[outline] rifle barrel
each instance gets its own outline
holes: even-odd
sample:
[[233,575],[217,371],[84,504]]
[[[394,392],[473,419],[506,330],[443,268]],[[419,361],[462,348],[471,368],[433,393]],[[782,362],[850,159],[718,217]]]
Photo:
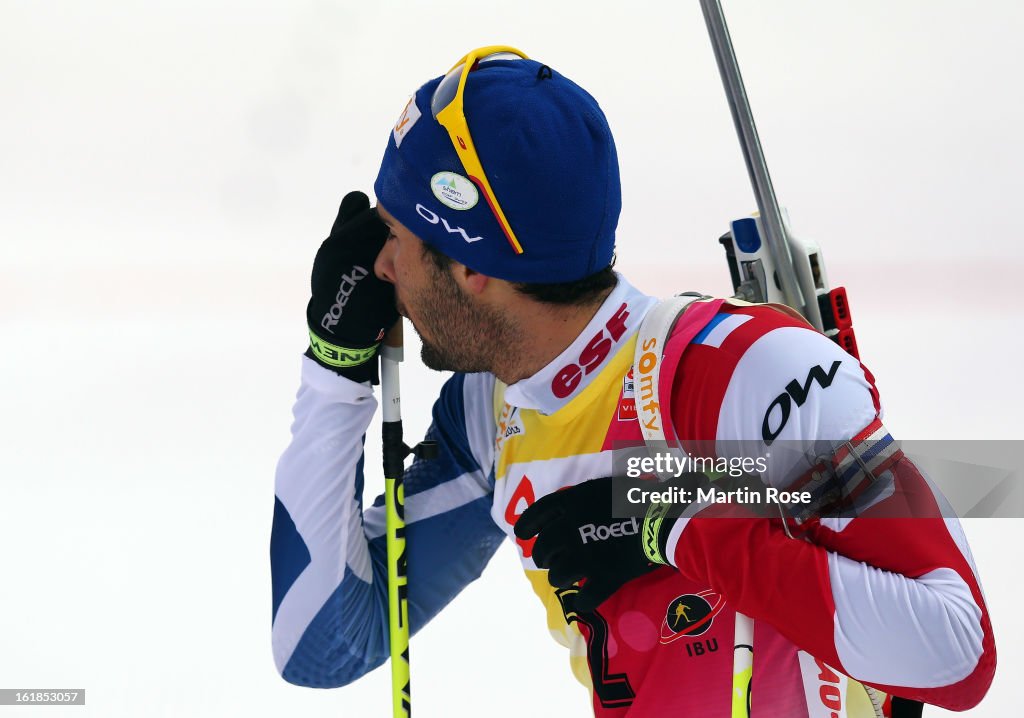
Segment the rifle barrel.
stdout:
[[700,0],[707,27],[756,200],[765,234],[764,240],[767,245],[777,272],[779,284],[787,305],[803,313],[805,309],[793,266],[787,234],[765,159],[723,11],[719,0]]

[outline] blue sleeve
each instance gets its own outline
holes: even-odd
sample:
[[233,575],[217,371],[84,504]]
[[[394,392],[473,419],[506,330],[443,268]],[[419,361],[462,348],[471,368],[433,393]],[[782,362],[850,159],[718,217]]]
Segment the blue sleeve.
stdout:
[[[356,439],[359,455],[349,472],[351,481],[338,480],[338,472],[329,472],[321,488],[304,481],[291,470],[310,462],[282,460],[286,475],[279,464],[277,497],[271,543],[274,608],[275,657],[283,677],[291,683],[316,687],[337,687],[351,682],[386,661],[389,652],[386,555],[383,496],[363,512],[361,502],[363,479],[360,438]],[[445,384],[433,410],[433,421],[426,437],[438,442],[439,454],[436,459],[415,461],[405,475],[410,624],[414,634],[480,574],[504,536],[489,516],[493,483],[489,444],[493,431],[490,402],[493,379],[482,375],[455,375]],[[309,448],[315,458],[325,444],[323,435]],[[324,512],[313,509],[314,504],[342,507],[340,512]],[[319,534],[333,539],[314,547]],[[333,531],[321,531],[325,522],[334,522]],[[309,431],[312,421],[299,422],[298,411],[295,419]],[[338,490],[346,494],[338,500],[332,496]],[[282,500],[282,483],[289,498]]]

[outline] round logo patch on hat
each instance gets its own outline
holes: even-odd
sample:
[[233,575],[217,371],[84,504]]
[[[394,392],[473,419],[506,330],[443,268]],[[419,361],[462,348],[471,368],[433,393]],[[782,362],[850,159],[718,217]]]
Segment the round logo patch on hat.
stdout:
[[430,181],[432,193],[440,202],[450,208],[457,210],[469,210],[476,206],[479,200],[479,193],[475,185],[468,178],[453,172],[445,171],[434,174]]

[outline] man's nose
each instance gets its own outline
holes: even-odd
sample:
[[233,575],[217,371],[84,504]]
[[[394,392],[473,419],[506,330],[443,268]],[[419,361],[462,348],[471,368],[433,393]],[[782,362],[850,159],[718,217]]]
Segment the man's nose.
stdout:
[[374,272],[377,277],[391,283],[395,283],[394,255],[395,251],[394,246],[397,243],[393,240],[387,240],[377,257],[374,264]]

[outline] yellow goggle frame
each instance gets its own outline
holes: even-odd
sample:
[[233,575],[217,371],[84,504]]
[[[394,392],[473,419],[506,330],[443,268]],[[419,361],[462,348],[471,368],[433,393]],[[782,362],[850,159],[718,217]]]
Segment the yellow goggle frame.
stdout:
[[431,103],[432,115],[447,131],[457,154],[470,179],[479,188],[516,254],[523,254],[524,250],[519,242],[494,193],[475,147],[465,115],[463,101],[466,82],[469,74],[480,61],[486,61],[496,55],[509,55],[523,59],[528,59],[526,54],[515,48],[507,46],[485,46],[469,52],[453,65],[435,90]]

